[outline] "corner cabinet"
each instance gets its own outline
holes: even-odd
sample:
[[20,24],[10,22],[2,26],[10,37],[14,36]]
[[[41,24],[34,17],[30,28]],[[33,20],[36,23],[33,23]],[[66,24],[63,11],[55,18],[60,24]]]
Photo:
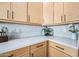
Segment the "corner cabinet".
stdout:
[[79,22],[79,2],[68,2],[64,3],[64,12],[66,20],[67,23],[72,22],[72,23],[77,22]]
[[6,20],[4,21],[9,20],[10,20],[10,2],[0,2],[0,20]]
[[43,22],[43,3],[41,2],[29,2],[28,5],[28,22],[38,24],[42,24]]
[[27,22],[27,3],[25,2],[12,2],[11,5],[11,13],[12,17],[11,15],[12,20],[16,21]]
[[54,7],[53,2],[44,2],[43,5],[43,9],[44,21],[44,25],[53,25],[54,15],[54,9],[53,11]]
[[31,57],[46,57],[47,55],[47,42],[41,42],[43,43],[36,44],[32,46],[31,47]]

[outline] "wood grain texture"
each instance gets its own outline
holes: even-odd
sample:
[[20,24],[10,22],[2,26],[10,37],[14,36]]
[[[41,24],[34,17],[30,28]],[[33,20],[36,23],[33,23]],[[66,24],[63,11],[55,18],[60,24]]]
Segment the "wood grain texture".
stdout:
[[47,55],[47,42],[42,42],[44,43],[41,43],[31,46],[31,57],[46,57]]
[[73,48],[62,45],[54,42],[50,42],[49,40],[49,47],[52,47],[61,51],[64,52],[64,53],[69,55],[73,57],[77,57],[78,55],[78,50],[77,50]]
[[28,3],[28,14],[30,17],[30,23],[34,23],[41,24],[43,23],[43,3],[39,2],[32,2]]
[[29,47],[27,47],[23,48],[17,49],[9,52],[3,53],[6,54],[12,55],[12,57],[29,57]]

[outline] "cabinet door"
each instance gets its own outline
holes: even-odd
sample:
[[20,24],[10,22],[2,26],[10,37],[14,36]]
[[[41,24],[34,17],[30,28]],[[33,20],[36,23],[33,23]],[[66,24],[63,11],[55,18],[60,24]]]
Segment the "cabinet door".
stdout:
[[47,42],[43,42],[41,43],[36,44],[32,46],[31,47],[31,56],[34,57],[46,57],[47,55]]
[[70,56],[54,48],[50,47],[49,46],[48,56],[51,57],[70,57]]
[[64,12],[66,19],[67,22],[70,22],[79,21],[79,2],[66,2],[68,3],[64,3]]
[[27,3],[23,2],[13,2],[12,5],[12,19],[16,21],[27,22]]
[[6,19],[8,20],[10,17],[10,3],[8,2],[0,2],[0,17],[1,21],[3,19],[7,20]]
[[54,5],[54,24],[60,24],[64,22],[63,17],[63,2],[55,2]]
[[54,12],[54,9],[53,11],[54,5],[53,7],[53,2],[47,2],[49,3],[45,2],[47,3],[43,3],[43,10],[44,20],[44,24],[47,25],[53,25],[53,21],[54,19],[53,20],[54,14],[53,16]]
[[28,3],[28,15],[30,23],[42,24],[43,22],[43,3],[39,2],[32,2]]
[[47,56],[46,53],[47,55],[46,51],[46,47],[42,47],[38,48],[34,50],[31,51],[31,56],[34,57],[46,57]]

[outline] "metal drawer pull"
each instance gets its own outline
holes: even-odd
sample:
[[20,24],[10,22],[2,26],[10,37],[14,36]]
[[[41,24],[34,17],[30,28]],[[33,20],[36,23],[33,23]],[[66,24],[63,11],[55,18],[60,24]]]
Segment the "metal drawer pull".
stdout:
[[61,16],[61,21],[63,21],[63,16]]
[[7,18],[9,18],[9,10],[7,10]]
[[64,15],[64,21],[66,21],[66,15]]
[[13,57],[15,55],[11,54],[11,55],[7,57]]
[[56,47],[62,50],[64,50],[64,48],[57,46]]
[[28,22],[30,22],[30,16],[28,16]]
[[34,57],[34,54],[32,52],[32,57]]
[[43,44],[36,46],[37,48],[43,46]]
[[14,19],[14,11],[12,11],[12,19]]

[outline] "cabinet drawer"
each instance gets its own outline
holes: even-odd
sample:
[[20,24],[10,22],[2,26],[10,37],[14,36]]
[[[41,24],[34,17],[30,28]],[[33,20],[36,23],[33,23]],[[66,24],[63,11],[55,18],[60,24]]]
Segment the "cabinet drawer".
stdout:
[[75,56],[73,57],[78,56],[78,50],[65,46],[54,42],[50,42],[49,40],[49,46],[52,47],[53,47],[67,54],[71,56]]
[[56,49],[52,47],[49,47],[48,54],[49,57],[70,57],[70,56]]
[[47,41],[45,42],[39,43],[31,46],[32,51],[33,50],[41,47],[47,46]]
[[29,56],[29,47],[26,47],[24,48],[17,49],[3,54],[8,54],[12,57],[18,57]]

